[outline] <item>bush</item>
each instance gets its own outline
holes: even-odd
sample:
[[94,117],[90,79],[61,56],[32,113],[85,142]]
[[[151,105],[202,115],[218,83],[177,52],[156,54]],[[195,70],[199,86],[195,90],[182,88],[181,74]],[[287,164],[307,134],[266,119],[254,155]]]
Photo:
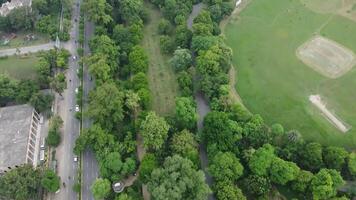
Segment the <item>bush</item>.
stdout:
[[173,39],[166,35],[164,35],[160,37],[160,47],[162,51],[163,52],[167,54],[172,53],[175,48],[175,44]]

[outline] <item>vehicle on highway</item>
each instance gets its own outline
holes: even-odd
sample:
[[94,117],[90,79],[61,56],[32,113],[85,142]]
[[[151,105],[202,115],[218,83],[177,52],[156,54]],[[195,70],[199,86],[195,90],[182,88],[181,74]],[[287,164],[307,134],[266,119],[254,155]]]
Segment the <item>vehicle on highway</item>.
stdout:
[[78,112],[79,112],[79,105],[76,105],[75,107],[75,111]]
[[74,158],[74,162],[77,162],[78,160],[78,156],[75,155]]
[[78,94],[78,88],[75,88],[75,93]]

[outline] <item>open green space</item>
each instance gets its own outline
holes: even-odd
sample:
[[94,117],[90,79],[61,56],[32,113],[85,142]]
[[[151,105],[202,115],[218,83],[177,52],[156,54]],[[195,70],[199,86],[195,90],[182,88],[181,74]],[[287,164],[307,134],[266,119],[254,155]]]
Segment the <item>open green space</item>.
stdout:
[[151,91],[152,107],[153,110],[162,115],[169,115],[173,114],[175,105],[175,99],[178,94],[178,84],[176,80],[176,77],[172,68],[168,62],[169,58],[168,56],[162,54],[160,50],[159,37],[158,33],[157,33],[159,21],[162,17],[157,9],[150,4],[146,4],[146,8],[148,8],[149,18],[149,22],[145,26],[143,33],[144,33],[144,38],[142,44],[146,51],[148,55],[149,59],[149,67],[148,74],[149,86]]
[[35,67],[38,61],[38,57],[35,55],[31,55],[27,56],[16,56],[4,57],[0,59],[0,73],[6,73],[10,75],[12,77],[18,79],[35,79],[36,77],[36,69]]
[[[3,38],[0,38],[0,49],[5,49],[21,47],[28,46],[43,44],[47,43],[51,40],[46,35],[38,33],[33,33],[19,32],[21,33],[16,33],[16,37],[9,42],[9,43],[5,45],[3,44],[4,42]],[[28,41],[26,38],[26,37],[28,34],[32,34],[36,37],[32,40]],[[7,38],[10,34],[0,33],[1,36],[5,36],[6,34]]]
[[[356,97],[356,69],[354,68],[345,75],[337,79],[330,79],[323,76],[301,62],[296,56],[296,49],[312,37],[318,34],[335,41],[356,52],[356,41],[354,37],[356,33],[356,23],[344,17],[330,13],[324,14],[313,11],[305,5],[305,1],[299,0],[254,0],[241,12],[239,17],[232,17],[230,22],[225,27],[224,31],[227,39],[227,43],[234,51],[233,63],[237,70],[237,90],[246,106],[251,112],[261,114],[268,124],[279,123],[283,124],[287,130],[296,129],[300,131],[306,140],[312,140],[325,144],[343,146],[350,148],[356,148],[356,108],[354,104]],[[328,108],[353,128],[346,133],[342,133],[326,120],[318,110],[309,102],[308,97],[313,94],[320,94],[326,103]]]

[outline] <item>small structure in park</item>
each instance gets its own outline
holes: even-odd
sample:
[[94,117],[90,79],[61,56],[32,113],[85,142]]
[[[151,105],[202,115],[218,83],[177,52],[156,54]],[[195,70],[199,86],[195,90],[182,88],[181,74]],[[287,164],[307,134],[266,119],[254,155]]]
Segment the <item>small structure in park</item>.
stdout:
[[237,0],[235,6],[236,7],[238,7],[242,2],[242,0]]
[[112,186],[113,189],[115,193],[120,193],[124,190],[125,186],[122,182],[116,182],[118,183],[114,183]]

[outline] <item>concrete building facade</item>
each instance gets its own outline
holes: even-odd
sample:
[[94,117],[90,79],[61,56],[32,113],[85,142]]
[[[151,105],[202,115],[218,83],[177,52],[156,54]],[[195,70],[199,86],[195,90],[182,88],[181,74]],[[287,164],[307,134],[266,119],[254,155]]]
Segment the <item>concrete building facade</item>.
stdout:
[[36,167],[38,163],[38,157],[40,149],[40,131],[41,127],[40,122],[40,115],[36,112],[34,108],[26,104],[24,105],[12,106],[4,107],[0,108],[0,175],[11,169],[20,166],[24,164],[28,164],[32,165]]

